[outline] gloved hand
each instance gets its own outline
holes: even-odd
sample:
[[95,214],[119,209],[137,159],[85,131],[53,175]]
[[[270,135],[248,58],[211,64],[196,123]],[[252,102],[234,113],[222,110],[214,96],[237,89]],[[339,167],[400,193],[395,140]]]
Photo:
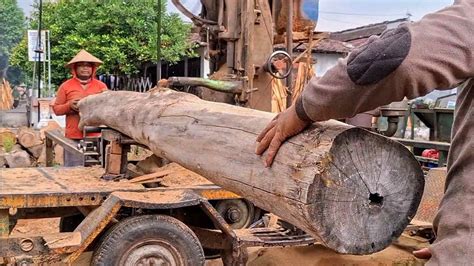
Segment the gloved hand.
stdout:
[[312,122],[308,121],[304,121],[299,118],[296,112],[295,105],[292,105],[291,107],[284,111],[278,114],[267,126],[260,134],[257,138],[258,143],[255,151],[257,155],[262,155],[268,148],[268,151],[265,160],[265,166],[270,167],[280,147],[286,139],[299,133],[308,126]]

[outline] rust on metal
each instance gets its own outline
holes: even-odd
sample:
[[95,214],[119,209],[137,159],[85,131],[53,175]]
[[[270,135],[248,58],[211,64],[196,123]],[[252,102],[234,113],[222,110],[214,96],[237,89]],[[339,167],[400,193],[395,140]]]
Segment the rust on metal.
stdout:
[[220,188],[218,189],[200,190],[198,191],[201,196],[209,200],[231,199],[243,198],[242,197],[232,192]]
[[190,227],[193,231],[198,237],[202,246],[205,248],[214,249],[226,249],[231,248],[231,244],[228,237],[221,232],[220,230],[195,227]]
[[158,209],[169,209],[178,208],[197,205],[201,203],[201,197],[195,193],[190,190],[182,190],[162,189],[158,190],[139,192],[115,192],[111,195],[119,198],[123,206],[135,208]]
[[425,187],[421,201],[414,219],[417,220],[429,223],[433,223],[433,221],[436,215],[439,205],[444,194],[444,189],[446,180],[447,172],[447,168],[432,168],[428,173],[425,179]]
[[7,209],[0,209],[0,238],[4,238],[9,236],[10,232],[10,219],[9,210]]
[[145,190],[142,185],[123,182],[109,182],[99,179],[105,171],[98,167],[76,167],[74,168],[31,168],[3,169],[0,181],[0,208],[29,208],[48,207],[81,206],[100,205],[103,200],[114,191],[129,190]]
[[79,232],[81,235],[81,246],[65,259],[66,263],[70,264],[76,260],[89,245],[103,230],[115,216],[121,208],[120,200],[116,197],[111,195],[105,200],[101,206],[97,208],[89,214],[75,230],[74,232]]

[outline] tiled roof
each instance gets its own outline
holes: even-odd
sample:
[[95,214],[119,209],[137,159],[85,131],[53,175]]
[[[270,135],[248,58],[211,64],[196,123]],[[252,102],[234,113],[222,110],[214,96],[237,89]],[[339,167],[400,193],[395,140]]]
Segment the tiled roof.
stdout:
[[393,20],[389,21],[385,21],[380,23],[371,24],[351,29],[331,33],[330,36],[331,39],[347,42],[360,39],[365,39],[373,35],[379,35],[387,29],[390,24],[398,25],[399,24],[410,21],[409,18],[403,18],[401,19]]

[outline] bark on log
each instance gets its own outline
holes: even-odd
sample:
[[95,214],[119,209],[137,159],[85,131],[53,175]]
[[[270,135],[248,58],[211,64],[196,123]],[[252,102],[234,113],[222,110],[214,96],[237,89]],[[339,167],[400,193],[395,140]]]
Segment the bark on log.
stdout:
[[275,115],[270,113],[218,103],[203,101],[193,95],[165,90],[156,90],[150,93],[118,92],[107,92],[85,98],[79,104],[82,125],[96,126],[103,124],[122,132],[150,148],[156,155],[177,163],[207,178],[211,181],[250,200],[258,206],[273,213],[311,234],[328,247],[342,253],[365,254],[376,252],[386,247],[400,235],[415,213],[423,192],[424,180],[420,166],[409,151],[400,144],[379,135],[335,121],[316,123],[302,133],[292,138],[282,146],[271,168],[264,168],[262,158],[254,154],[256,136]]
[[40,144],[27,148],[27,149],[30,153],[35,159],[38,159],[41,155],[42,154],[45,147],[45,145],[44,144]]
[[14,151],[16,152],[12,152],[5,155],[5,159],[9,168],[29,167],[33,166],[32,165],[32,161],[30,155],[25,151]]
[[3,168],[6,164],[7,166],[7,163],[5,157],[7,153],[5,152],[1,149],[0,150],[0,168]]

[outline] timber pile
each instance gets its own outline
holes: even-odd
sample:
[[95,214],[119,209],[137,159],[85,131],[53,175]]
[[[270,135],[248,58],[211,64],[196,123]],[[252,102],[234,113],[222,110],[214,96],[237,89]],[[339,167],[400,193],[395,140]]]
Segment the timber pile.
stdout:
[[[44,143],[45,137],[44,131],[59,128],[58,124],[54,122],[49,122],[47,127],[43,128],[40,130],[35,130],[31,128],[23,127],[16,130],[0,128],[0,168],[5,167],[11,168],[26,167],[45,166],[46,162],[46,152]],[[61,165],[63,160],[63,150],[61,146],[55,145],[54,149],[55,157],[55,163]]]
[[106,125],[128,135],[138,142],[149,147],[157,156],[163,157],[203,176],[213,182],[250,200],[259,207],[271,212],[311,234],[324,245],[341,253],[366,254],[382,250],[398,237],[415,214],[423,192],[424,178],[420,166],[409,150],[400,144],[379,135],[335,121],[315,123],[302,133],[292,138],[282,146],[271,168],[265,168],[261,158],[254,154],[256,136],[273,118],[275,114],[219,103],[204,101],[193,95],[155,88],[151,93],[119,92],[111,91],[87,97],[79,102],[81,125]]
[[12,90],[10,86],[9,82],[4,79],[3,79],[1,83],[0,84],[0,110],[8,110],[12,109],[13,105],[13,99]]

